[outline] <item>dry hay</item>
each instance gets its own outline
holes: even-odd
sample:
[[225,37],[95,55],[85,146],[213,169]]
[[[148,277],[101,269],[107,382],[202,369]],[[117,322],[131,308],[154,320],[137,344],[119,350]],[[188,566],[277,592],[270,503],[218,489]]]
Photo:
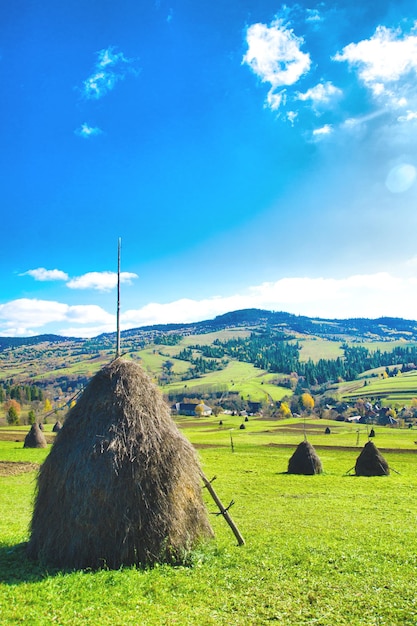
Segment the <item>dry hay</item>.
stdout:
[[29,556],[51,565],[64,568],[118,568],[122,565],[149,565],[159,562],[182,563],[187,558],[189,550],[200,540],[214,535],[202,499],[199,464],[194,449],[178,430],[160,392],[140,366],[134,363],[117,359],[94,376],[76,405],[70,410],[63,427],[57,434],[50,453],[40,469],[28,551]]
[[385,459],[372,441],[368,441],[362,450],[356,461],[355,468],[355,474],[358,476],[376,476],[389,475],[390,472],[388,464]]
[[322,473],[322,464],[313,446],[307,441],[303,441],[298,446],[289,461],[287,470],[289,474],[313,475]]
[[39,423],[35,422],[26,436],[24,442],[24,448],[43,448],[47,447],[47,443],[44,435],[40,427]]

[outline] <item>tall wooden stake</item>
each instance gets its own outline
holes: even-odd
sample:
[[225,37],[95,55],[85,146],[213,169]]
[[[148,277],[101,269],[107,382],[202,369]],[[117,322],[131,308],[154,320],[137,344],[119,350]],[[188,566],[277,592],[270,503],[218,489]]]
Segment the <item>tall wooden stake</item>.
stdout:
[[118,240],[118,259],[117,282],[117,335],[116,354],[116,358],[120,358],[120,277],[121,243],[121,237]]

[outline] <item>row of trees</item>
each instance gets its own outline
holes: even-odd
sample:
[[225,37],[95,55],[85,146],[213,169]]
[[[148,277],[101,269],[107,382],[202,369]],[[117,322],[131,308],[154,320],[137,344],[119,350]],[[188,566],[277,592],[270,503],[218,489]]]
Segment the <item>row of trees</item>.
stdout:
[[44,394],[40,386],[34,385],[13,385],[6,383],[4,386],[0,385],[0,403],[10,399],[20,402],[27,402],[42,401],[44,397]]

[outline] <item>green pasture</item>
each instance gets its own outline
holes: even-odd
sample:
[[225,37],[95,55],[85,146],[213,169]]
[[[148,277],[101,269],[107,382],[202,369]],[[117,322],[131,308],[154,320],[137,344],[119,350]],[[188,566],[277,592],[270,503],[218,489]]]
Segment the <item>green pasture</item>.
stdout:
[[395,377],[385,378],[371,378],[367,379],[367,385],[363,387],[363,380],[360,387],[344,393],[344,398],[375,397],[379,397],[383,398],[388,402],[404,402],[409,403],[413,397],[417,397],[417,371],[410,371]]
[[[173,363],[173,373],[180,375],[186,372],[190,368],[190,363],[184,360],[176,359],[174,355],[180,351],[177,346],[158,346],[158,350],[152,348],[145,349],[135,353],[135,357],[140,359],[141,366],[152,376],[159,375],[162,371],[162,367],[163,363],[169,360]],[[159,354],[159,348],[164,354],[164,355]],[[170,355],[166,357],[165,353]]]
[[91,359],[86,359],[80,356],[80,360],[76,360],[69,362],[64,366],[58,367],[51,365],[50,369],[42,373],[33,376],[32,381],[40,380],[51,377],[51,371],[53,371],[53,377],[65,376],[84,375],[92,376],[111,360],[112,356],[106,355],[99,358]]
[[223,370],[215,371],[204,375],[199,378],[170,384],[162,387],[163,394],[176,393],[204,393],[205,389],[212,391],[218,389],[225,392],[227,391],[239,393],[245,400],[260,401],[278,401],[287,395],[292,395],[289,389],[271,384],[269,381],[277,376],[271,375],[249,363],[235,361],[231,361]]
[[228,341],[235,338],[245,338],[251,335],[252,330],[240,329],[224,329],[224,330],[208,333],[184,336],[178,345],[182,348],[194,345],[210,345],[217,339],[220,341]]
[[[347,424],[333,422],[332,435],[322,435],[325,424],[320,420],[305,421],[309,440],[315,445],[325,471],[320,476],[292,476],[285,473],[293,448],[270,445],[274,443],[297,443],[302,439],[304,424],[294,419],[281,422],[250,420],[245,431],[232,431],[236,450],[231,452],[229,427],[239,427],[231,416],[222,416],[227,430],[221,432],[205,417],[198,423],[182,418],[178,421],[185,435],[196,443],[204,472],[210,478],[217,477],[213,484],[225,506],[234,501],[230,513],[247,543],[240,548],[222,516],[210,515],[216,539],[194,550],[191,567],[160,566],[144,570],[133,567],[112,571],[55,571],[27,560],[23,543],[27,540],[36,475],[35,471],[0,476],[0,623],[7,624],[93,626],[232,625],[333,626],[414,626],[417,622],[417,596],[414,583],[417,561],[416,453],[405,450],[412,446],[412,434],[405,430],[377,428],[375,444],[385,448],[384,455],[394,470],[388,477],[360,478],[346,475],[365,441],[364,437],[356,449],[351,447],[354,430]],[[0,461],[42,462],[49,450],[26,450],[21,443],[0,441]],[[205,504],[213,514],[217,507],[204,489]],[[321,441],[332,442],[333,446],[322,447]]]
[[[357,452],[366,442],[372,426],[367,425],[312,418],[293,418],[282,420],[267,420],[261,417],[251,416],[247,418],[236,415],[226,415],[222,414],[217,417],[213,416],[198,418],[179,416],[176,419],[177,424],[191,442],[198,446],[221,446],[231,447],[231,438],[235,449],[247,446],[277,446],[296,447],[306,437],[313,446],[342,449],[352,448],[351,457],[352,462],[344,471],[348,471],[354,464]],[[417,453],[417,428],[410,429],[406,428],[373,426],[375,433],[374,443],[382,450],[388,449],[403,450]],[[325,433],[326,427],[330,428],[330,434]]]
[[342,347],[343,343],[338,341],[330,341],[319,337],[309,338],[300,337],[295,341],[299,343],[301,348],[300,353],[300,361],[307,361],[310,359],[315,362],[319,361],[321,359],[336,359],[345,356]]

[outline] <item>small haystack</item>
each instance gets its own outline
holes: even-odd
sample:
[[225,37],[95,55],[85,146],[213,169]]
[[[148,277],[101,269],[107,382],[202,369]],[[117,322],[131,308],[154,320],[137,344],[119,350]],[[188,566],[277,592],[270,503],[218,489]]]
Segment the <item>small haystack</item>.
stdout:
[[43,448],[47,447],[47,443],[44,435],[41,429],[39,423],[35,422],[26,436],[24,442],[24,448]]
[[288,466],[288,473],[292,474],[313,475],[322,473],[322,464],[313,446],[306,440],[299,444],[289,461]]
[[369,438],[371,438],[375,437],[375,432],[374,428],[372,428],[369,433]]
[[61,430],[62,426],[61,422],[58,420],[57,420],[52,429],[52,432],[56,433],[57,432]]
[[372,441],[368,441],[365,445],[357,459],[355,466],[355,474],[358,476],[376,476],[389,475],[389,467],[387,462]]
[[325,430],[325,434],[331,434],[331,430],[330,427],[327,426]]
[[123,565],[149,565],[159,562],[180,563],[185,561],[188,551],[200,540],[213,535],[202,497],[200,469],[194,449],[178,430],[160,392],[140,366],[132,362],[117,359],[94,376],[78,402],[70,411],[62,429],[58,432],[50,454],[41,467],[28,547],[29,556],[50,565],[65,568],[118,568]]

